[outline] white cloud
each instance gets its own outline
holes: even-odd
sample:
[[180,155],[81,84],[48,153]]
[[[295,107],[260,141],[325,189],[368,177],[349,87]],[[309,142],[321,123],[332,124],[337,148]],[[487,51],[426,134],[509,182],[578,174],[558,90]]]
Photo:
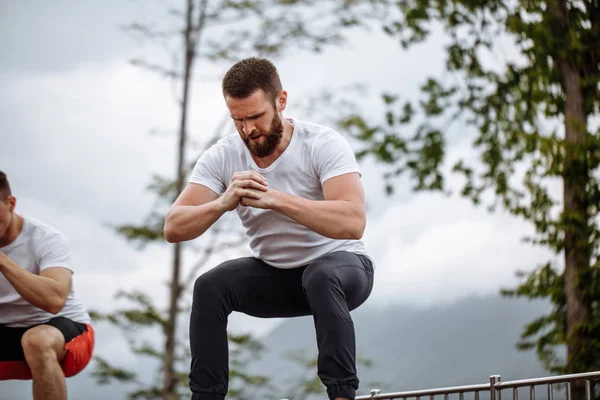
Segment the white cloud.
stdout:
[[[118,53],[99,62],[82,64],[64,73],[50,72],[20,77],[11,72],[11,82],[4,76],[3,91],[0,95],[0,116],[11,131],[9,145],[0,147],[1,167],[9,173],[22,211],[44,220],[64,232],[72,241],[76,260],[80,268],[76,281],[79,295],[88,307],[104,309],[112,305],[112,295],[118,288],[135,287],[151,292],[161,306],[167,303],[165,284],[169,278],[171,254],[170,246],[152,246],[138,252],[102,223],[140,223],[154,202],[154,196],[145,190],[151,174],[157,172],[170,176],[174,175],[176,144],[174,136],[149,137],[148,131],[152,129],[176,131],[179,121],[171,82],[127,64],[130,55],[119,49]],[[371,300],[375,302],[401,301],[416,304],[448,301],[469,293],[494,292],[502,285],[512,282],[515,268],[528,268],[546,259],[544,252],[518,242],[529,226],[512,218],[475,209],[465,200],[443,198],[432,194],[413,196],[404,188],[398,197],[384,200],[379,167],[371,161],[363,164],[367,194],[371,208],[366,237],[367,244],[377,263],[376,286]],[[353,36],[351,49],[329,49],[323,56],[298,51],[277,63],[291,102],[288,115],[310,120],[312,115],[299,115],[298,102],[324,88],[332,89],[357,82],[369,83],[374,93],[387,89],[412,99],[426,75],[436,75],[443,70],[442,32],[436,31],[432,41],[404,52],[395,40],[381,34],[369,35],[360,32]],[[202,141],[211,136],[226,111],[217,81],[197,82],[193,86],[189,125],[190,139]],[[275,322],[234,315],[231,326],[265,329]],[[211,66],[202,62],[195,76],[218,76],[224,72],[224,66]],[[376,117],[381,111],[365,100],[364,108]],[[458,144],[465,154],[471,149],[468,145]],[[186,268],[194,261],[189,253],[186,257]],[[214,258],[209,265],[217,265],[221,258]],[[197,155],[190,151],[188,155],[191,160]]]
[[[0,103],[7,106],[3,120],[16,133],[0,151],[4,169],[9,175],[16,192],[41,198],[44,192],[44,203],[92,215],[104,221],[140,220],[146,213],[155,198],[144,190],[153,173],[174,177],[176,162],[176,134],[179,123],[179,112],[172,94],[171,82],[126,64],[125,60],[118,59],[78,69],[69,74],[46,74],[5,83]],[[194,96],[189,108],[190,115],[189,134],[192,139],[202,141],[213,135],[219,117],[223,115],[224,106],[216,94],[214,84],[194,86],[203,96]],[[150,129],[172,132],[169,136],[149,136]],[[198,156],[190,151],[188,155],[191,160]]]
[[475,208],[466,200],[454,197],[445,199],[433,194],[416,195],[410,202],[395,205],[388,208],[381,218],[370,223],[365,239],[367,245],[376,262],[376,277],[374,290],[370,301],[381,304],[392,301],[425,306],[449,302],[468,295],[498,293],[501,287],[513,287],[516,282],[514,275],[516,270],[528,270],[551,259],[561,262],[545,249],[522,243],[522,238],[532,232],[530,225],[502,212],[490,214],[483,208]]

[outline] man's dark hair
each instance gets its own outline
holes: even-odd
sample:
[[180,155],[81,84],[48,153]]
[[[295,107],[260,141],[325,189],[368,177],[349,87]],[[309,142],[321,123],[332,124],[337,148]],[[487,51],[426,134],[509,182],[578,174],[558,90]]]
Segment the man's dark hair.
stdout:
[[0,201],[7,202],[8,200],[8,196],[12,194],[11,191],[10,185],[8,181],[8,179],[5,173],[1,171],[0,172]]
[[258,89],[262,89],[266,94],[274,103],[278,93],[282,90],[282,86],[279,75],[276,68],[272,62],[264,58],[254,57],[250,57],[239,61],[232,66],[225,75],[222,82],[223,95],[239,99],[248,97]]

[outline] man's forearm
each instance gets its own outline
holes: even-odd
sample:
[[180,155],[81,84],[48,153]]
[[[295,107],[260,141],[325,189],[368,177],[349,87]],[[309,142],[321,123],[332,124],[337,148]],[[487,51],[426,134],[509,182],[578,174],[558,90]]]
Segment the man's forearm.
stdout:
[[272,209],[296,221],[317,233],[330,238],[337,239],[361,239],[366,225],[366,220],[364,207],[359,206],[355,203],[343,200],[310,200],[282,192],[278,192]]
[[63,307],[66,301],[66,297],[61,291],[60,283],[51,278],[34,274],[22,268],[10,260],[0,265],[0,271],[24,300],[36,307],[53,314],[58,313]]
[[220,206],[220,203],[217,199],[208,203],[197,206],[176,206],[171,209],[165,220],[164,234],[167,241],[172,243],[181,242],[194,239],[200,236],[218,220],[225,212],[224,208]]

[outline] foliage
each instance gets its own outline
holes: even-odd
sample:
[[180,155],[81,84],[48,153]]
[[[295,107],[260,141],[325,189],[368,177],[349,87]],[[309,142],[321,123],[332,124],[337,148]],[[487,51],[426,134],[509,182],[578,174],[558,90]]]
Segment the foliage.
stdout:
[[[161,364],[164,356],[163,351],[157,345],[155,338],[164,336],[168,327],[168,310],[160,310],[149,296],[139,291],[128,292],[121,290],[115,296],[115,301],[126,300],[126,306],[106,314],[94,312],[92,316],[95,321],[105,321],[119,328],[123,332],[133,354],[139,357],[143,365]],[[250,361],[258,359],[264,349],[263,345],[249,334],[229,334],[229,341],[231,362],[230,377],[230,390],[228,397],[235,399],[244,399],[256,389],[266,386],[269,382],[265,376],[248,374],[243,372]],[[96,356],[93,374],[99,384],[111,384],[117,382],[131,384],[136,388],[129,394],[128,399],[163,399],[164,390],[159,379],[153,379],[151,384],[136,370],[116,367],[100,356]],[[176,344],[175,368],[177,382],[176,389],[178,398],[189,398],[189,390],[187,386],[190,356],[187,341],[180,337]],[[144,339],[144,332],[148,338]]]
[[[550,314],[528,324],[523,331],[520,349],[534,348],[548,369],[554,372],[580,372],[600,369],[600,283],[598,210],[600,206],[598,171],[600,160],[600,131],[597,124],[600,107],[600,5],[599,1],[535,0],[505,2],[496,0],[402,0],[391,3],[381,27],[405,48],[424,42],[438,29],[445,33],[446,72],[442,80],[430,76],[421,87],[421,99],[404,99],[390,91],[381,95],[385,116],[374,122],[355,112],[341,118],[339,125],[362,144],[356,155],[360,158],[371,156],[387,166],[385,176],[388,194],[394,193],[394,180],[407,173],[414,184],[413,189],[448,192],[447,167],[464,179],[459,193],[477,205],[486,205],[492,212],[499,207],[531,223],[537,234],[526,241],[564,255],[564,266],[546,263],[529,272],[518,271],[518,276],[523,279],[516,289],[502,291],[503,295],[550,299],[554,307]],[[467,133],[475,133],[471,145],[479,161],[463,158],[448,160],[452,127],[461,132],[461,141]],[[502,44],[509,42],[517,55],[503,63],[497,60]],[[567,359],[561,359],[555,349],[567,347]]]

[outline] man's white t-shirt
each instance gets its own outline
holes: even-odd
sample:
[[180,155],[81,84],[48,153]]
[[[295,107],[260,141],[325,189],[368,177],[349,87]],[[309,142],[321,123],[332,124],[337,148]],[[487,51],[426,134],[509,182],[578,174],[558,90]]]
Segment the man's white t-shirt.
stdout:
[[[324,126],[294,119],[291,140],[284,152],[267,168],[258,168],[248,149],[237,133],[222,138],[199,157],[188,182],[204,185],[220,196],[225,191],[234,173],[251,170],[257,171],[267,179],[270,188],[307,199],[316,200],[324,200],[322,184],[330,178],[350,173],[361,173],[354,154],[347,140],[333,129]],[[336,251],[347,251],[368,255],[362,240],[341,240],[328,238],[317,233],[289,218],[272,210],[266,210],[250,207],[238,206],[236,210],[250,240],[251,255],[274,267],[287,269],[303,266],[323,255]]]
[[[0,247],[0,251],[22,268],[34,274],[38,274],[45,269],[51,267],[64,267],[74,272],[70,248],[65,237],[53,228],[35,219],[25,215],[21,215],[24,219],[22,230],[15,240],[7,246]],[[26,327],[47,322],[53,318],[61,316],[80,323],[90,323],[91,319],[87,311],[80,302],[75,299],[73,284],[63,309],[57,314],[49,313],[32,305],[22,298],[7,279],[0,272],[0,324],[12,327]]]

